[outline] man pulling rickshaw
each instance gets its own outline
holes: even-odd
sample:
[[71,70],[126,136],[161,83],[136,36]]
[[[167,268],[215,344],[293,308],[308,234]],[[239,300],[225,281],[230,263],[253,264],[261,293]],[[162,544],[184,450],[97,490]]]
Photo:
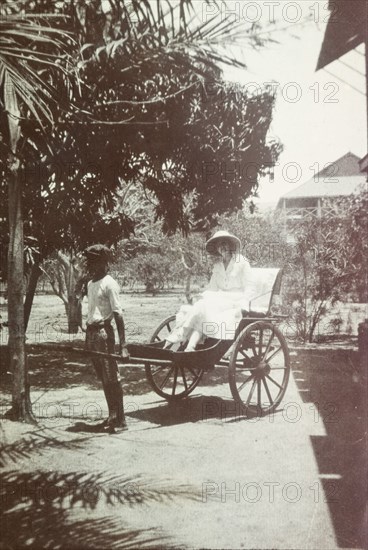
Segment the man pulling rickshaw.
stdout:
[[[119,297],[119,284],[107,273],[112,252],[104,245],[94,245],[86,249],[84,253],[88,274],[87,293],[88,297],[88,308],[86,338],[86,349],[92,356],[96,373],[102,384],[109,411],[108,417],[97,429],[112,433],[117,429],[126,429],[123,405],[123,393],[119,378],[117,361],[144,366],[148,380],[156,393],[168,400],[180,399],[189,395],[198,384],[204,372],[218,365],[227,366],[231,392],[243,415],[250,416],[266,414],[275,410],[283,398],[288,382],[290,370],[289,353],[285,339],[276,324],[283,321],[284,315],[273,315],[271,310],[274,295],[280,292],[281,271],[277,269],[251,269],[249,263],[241,254],[239,239],[226,231],[219,231],[205,243],[207,252],[216,256],[209,288],[193,306],[183,306],[176,316],[171,316],[159,325],[148,344],[126,344],[124,323]],[[262,311],[252,311],[252,302],[260,296],[267,296],[267,302]],[[119,337],[119,355],[115,355],[114,319]],[[263,287],[256,286],[263,281]]]

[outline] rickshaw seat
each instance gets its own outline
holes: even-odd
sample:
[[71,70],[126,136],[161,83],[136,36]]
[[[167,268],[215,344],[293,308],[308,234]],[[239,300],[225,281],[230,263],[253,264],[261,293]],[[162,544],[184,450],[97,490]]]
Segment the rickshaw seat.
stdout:
[[243,309],[241,310],[243,318],[251,317],[252,318],[259,319],[266,318],[267,316],[267,314],[263,312],[255,311],[250,311]]
[[243,317],[265,318],[271,314],[272,306],[280,304],[280,298],[282,275],[282,269],[278,268],[252,268],[251,283],[252,288],[250,292],[247,296],[249,300],[248,304],[242,304],[242,313]]

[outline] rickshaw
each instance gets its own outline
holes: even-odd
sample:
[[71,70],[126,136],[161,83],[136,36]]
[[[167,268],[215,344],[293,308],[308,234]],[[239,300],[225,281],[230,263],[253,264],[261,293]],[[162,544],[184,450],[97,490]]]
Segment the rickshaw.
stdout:
[[208,337],[195,351],[185,352],[180,348],[175,351],[164,348],[166,336],[171,332],[175,323],[175,315],[172,315],[161,322],[154,332],[148,344],[128,344],[129,358],[126,363],[144,365],[147,378],[153,390],[160,396],[168,401],[180,400],[189,396],[199,384],[204,373],[220,366],[228,368],[228,380],[232,396],[238,406],[241,414],[249,417],[270,414],[276,409],[282,400],[287,388],[290,372],[290,359],[287,343],[278,325],[285,320],[285,315],[273,313],[276,299],[280,295],[282,270],[270,268],[253,268],[253,272],[259,291],[246,310],[242,310],[242,318],[238,326],[233,340],[216,340]]

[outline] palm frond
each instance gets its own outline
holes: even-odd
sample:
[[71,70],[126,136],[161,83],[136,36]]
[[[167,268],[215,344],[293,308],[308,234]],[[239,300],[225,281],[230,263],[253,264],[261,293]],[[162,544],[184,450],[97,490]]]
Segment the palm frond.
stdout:
[[[171,501],[176,498],[180,499],[199,500],[201,496],[199,490],[187,485],[172,486],[172,482],[163,480],[158,482],[152,479],[144,479],[140,477],[128,477],[106,472],[102,473],[71,472],[67,473],[38,471],[29,473],[13,470],[7,472],[3,472],[0,476],[1,497],[3,502],[6,495],[12,495],[16,505],[17,499],[20,495],[34,505],[41,506],[57,505],[62,506],[67,502],[71,507],[80,506],[87,509],[95,510],[97,506],[105,504],[112,505],[124,504],[132,507],[137,505]],[[37,486],[37,491],[33,490]]]
[[[206,20],[201,20],[196,4],[191,0],[181,0],[177,2],[166,0],[165,5],[158,1],[156,5],[148,0],[133,0],[131,3],[132,11],[128,12],[123,2],[117,2],[118,7],[122,5],[122,10],[117,9],[115,14],[116,24],[113,32],[118,32],[119,36],[110,35],[108,43],[99,47],[117,51],[111,43],[121,41],[121,32],[116,31],[119,24],[125,29],[122,34],[135,37],[136,45],[129,41],[129,46],[136,50],[147,50],[147,46],[165,52],[166,48],[179,50],[185,47],[197,50],[197,57],[201,57],[201,62],[218,61],[220,56],[223,63],[245,67],[244,63],[232,55],[222,56],[218,50],[240,41],[248,40],[250,44],[254,43],[250,25],[246,29],[243,21],[234,21],[230,14],[219,17],[220,11],[220,2],[210,2],[218,7],[218,14],[211,16]],[[93,60],[93,55],[90,55],[89,60]]]
[[[82,548],[116,548],[130,550],[137,548],[175,548],[170,539],[162,531],[148,528],[139,530],[131,528],[123,521],[121,515],[114,514],[113,506],[131,503],[132,486],[126,486],[127,500],[119,500],[115,486],[110,492],[101,488],[102,478],[75,473],[64,474],[47,472],[43,473],[37,472],[23,473],[13,471],[1,474],[1,497],[3,506],[2,527],[2,544],[10,548],[68,548],[75,550]],[[103,506],[97,515],[93,516],[92,512],[100,502]],[[86,510],[84,517],[80,516],[80,508]],[[147,499],[136,503],[148,502]]]
[[2,444],[0,447],[0,467],[3,468],[13,463],[16,464],[19,460],[29,458],[35,454],[40,455],[43,451],[55,448],[67,450],[80,450],[86,438],[68,441],[58,441],[56,438],[44,437],[42,439],[34,437],[27,437],[10,444]]
[[[67,71],[62,64],[67,62],[69,55],[68,48],[73,40],[70,33],[61,28],[55,28],[49,23],[61,19],[53,14],[30,14],[8,13],[4,18],[0,19],[0,98],[5,106],[9,85],[14,92],[19,109],[18,116],[19,120],[28,117],[27,111],[41,128],[45,128],[45,124],[52,124],[54,120],[54,111],[57,110],[60,93],[55,84],[59,73],[67,77]],[[48,79],[42,78],[41,74],[44,67],[48,68]],[[8,123],[10,128],[12,113],[8,113]],[[17,8],[16,3],[12,3],[13,11]],[[10,5],[6,8],[11,9]]]

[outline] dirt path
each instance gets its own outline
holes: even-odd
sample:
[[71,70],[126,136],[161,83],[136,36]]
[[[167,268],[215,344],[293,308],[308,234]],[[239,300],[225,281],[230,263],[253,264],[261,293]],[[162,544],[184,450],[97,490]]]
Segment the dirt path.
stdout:
[[[174,405],[169,405],[150,390],[141,370],[125,367],[121,369],[125,391],[125,404],[129,430],[113,435],[89,433],[87,429],[106,414],[103,396],[91,370],[83,361],[35,352],[30,355],[32,399],[39,424],[37,428],[2,420],[2,496],[3,510],[2,535],[4,548],[210,548],[243,548],[312,549],[363,548],[365,492],[364,477],[366,448],[364,439],[366,395],[354,378],[355,351],[323,349],[293,351],[293,375],[282,406],[274,415],[251,420],[240,417],[231,397],[225,368],[206,374],[193,396]],[[162,301],[162,309],[158,302],[144,323],[155,326],[156,317],[163,318],[169,306]],[[5,411],[10,393],[4,391],[1,403]],[[70,431],[83,422],[85,431]],[[5,390],[10,390],[9,379],[4,376]]]

